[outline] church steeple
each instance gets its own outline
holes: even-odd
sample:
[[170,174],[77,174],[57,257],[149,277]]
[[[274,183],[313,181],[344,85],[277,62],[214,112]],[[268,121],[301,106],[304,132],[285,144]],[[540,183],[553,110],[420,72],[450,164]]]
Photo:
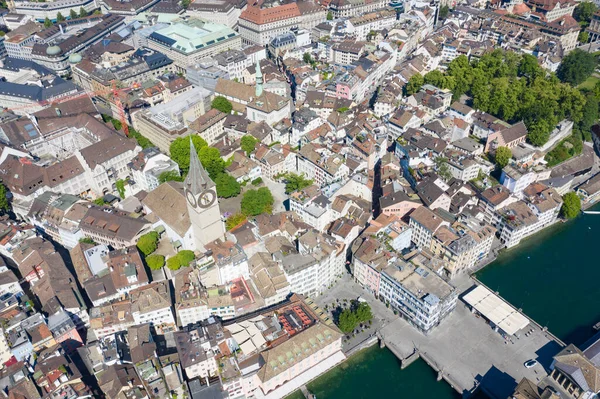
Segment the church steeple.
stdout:
[[260,62],[257,58],[256,71],[256,97],[260,97],[262,95],[263,91],[263,76],[260,67]]
[[190,162],[188,174],[184,183],[185,188],[193,194],[196,195],[207,189],[216,186],[202,165],[198,157],[197,152],[192,140],[192,136],[190,134]]

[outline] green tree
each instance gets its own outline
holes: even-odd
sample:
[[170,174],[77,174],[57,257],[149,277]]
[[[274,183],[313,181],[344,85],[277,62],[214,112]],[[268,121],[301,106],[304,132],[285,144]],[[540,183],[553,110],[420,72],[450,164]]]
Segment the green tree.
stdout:
[[581,43],[587,43],[589,39],[589,33],[586,31],[580,31],[579,35],[577,40]]
[[125,181],[122,179],[120,179],[116,181],[115,185],[120,197],[123,199],[125,198]]
[[10,209],[10,204],[7,197],[7,189],[5,185],[0,183],[0,210],[5,211],[9,211]]
[[495,161],[497,165],[501,168],[504,168],[509,162],[512,156],[512,152],[511,152],[510,148],[506,147],[503,146],[496,149],[495,156]]
[[327,19],[329,21],[333,20],[333,15],[331,11],[330,10],[327,14],[326,20]]
[[408,82],[405,87],[405,90],[407,95],[411,95],[419,91],[422,86],[423,86],[424,82],[424,77],[418,73],[417,73],[410,77]]
[[98,9],[96,9],[93,13],[93,15],[102,15],[102,12]]
[[86,10],[82,7],[80,7],[79,12],[79,17],[81,17],[82,18],[87,16],[88,14]]
[[[187,171],[189,169],[190,151],[189,137],[181,137],[176,139],[171,143],[170,148],[170,155],[171,159],[177,163],[182,171]],[[192,141],[198,153],[202,148],[207,147],[207,142],[198,135],[192,135]]]
[[71,19],[75,19],[78,18],[78,15],[76,11],[72,9],[70,11],[70,17]]
[[230,114],[233,108],[233,107],[230,101],[226,98],[222,96],[216,96],[213,100],[211,104],[212,108],[216,109],[226,114]]
[[313,179],[306,179],[303,174],[299,175],[294,173],[288,173],[285,177],[286,182],[285,193],[289,194],[296,191],[301,190],[313,184]]
[[241,202],[241,209],[242,213],[248,216],[256,216],[263,213],[271,213],[274,199],[270,191],[267,187],[263,187],[256,190],[249,190],[245,192]]
[[345,309],[339,314],[338,326],[342,332],[347,333],[352,332],[355,328],[357,323],[357,319],[356,314],[349,309]]
[[227,230],[231,230],[235,227],[246,221],[247,219],[246,215],[242,213],[237,213],[230,216],[226,219],[226,226]]
[[173,271],[179,270],[181,267],[182,266],[178,257],[177,256],[173,256],[168,259],[167,258],[166,264],[169,269]]
[[158,248],[159,235],[156,231],[152,231],[145,234],[140,237],[136,245],[139,250],[146,256],[152,254]]
[[150,255],[145,258],[146,263],[151,270],[158,270],[162,268],[165,264],[165,257],[162,255],[156,254],[152,254],[154,255]]
[[447,161],[447,158],[446,158],[442,156],[438,156],[434,161],[436,165],[438,174],[443,180],[447,181],[451,179],[452,175],[449,169]]
[[437,87],[442,87],[443,83],[444,83],[445,77],[443,73],[438,70],[434,70],[429,72],[423,77],[424,79],[424,83],[433,85]]
[[181,4],[184,9],[187,9],[191,3],[191,0],[182,0]]
[[95,204],[99,206],[102,206],[106,204],[106,202],[105,202],[103,197],[98,197],[100,198],[96,198],[93,202]]
[[446,19],[449,13],[449,7],[446,5],[445,5],[441,7],[439,11],[439,20],[443,20]]
[[190,265],[191,262],[195,260],[195,256],[193,251],[189,250],[180,250],[177,255],[177,259],[178,258],[181,265],[186,267]]
[[159,179],[159,184],[170,181],[174,181],[183,182],[184,178],[184,177],[180,175],[178,171],[165,171],[167,172],[162,172],[159,176],[158,181]]
[[575,49],[566,56],[563,59],[557,70],[557,77],[563,82],[571,84],[573,86],[577,86],[587,79],[595,70],[597,63],[596,56],[587,52],[583,51],[579,49]]
[[222,198],[230,198],[239,195],[241,190],[240,185],[235,178],[230,175],[226,173],[220,173],[215,180],[217,195]]
[[59,12],[58,11],[56,18],[58,23],[59,22],[65,21],[65,17]]
[[545,73],[538,63],[538,59],[534,56],[529,54],[523,54],[520,61],[518,69],[518,75],[527,77],[531,81],[537,78],[545,75]]
[[202,148],[198,152],[198,156],[200,161],[207,172],[213,181],[221,174],[224,173],[225,167],[225,161],[221,157],[220,153],[217,148],[207,146]]
[[43,24],[45,28],[48,28],[52,26],[53,24],[49,18],[47,17],[46,17]]
[[581,202],[579,198],[576,193],[572,192],[567,192],[563,197],[563,204],[561,208],[561,213],[565,218],[570,219],[574,218],[578,215],[581,210]]
[[364,302],[360,302],[356,310],[356,316],[357,320],[359,323],[363,323],[368,321],[372,319],[373,317],[371,309],[368,303]]
[[303,55],[303,61],[308,64],[312,64],[314,62],[312,58],[310,53],[309,52],[305,52]]
[[254,137],[250,135],[246,135],[241,138],[241,142],[240,142],[242,150],[244,150],[248,156],[253,152],[259,140]]
[[472,77],[472,68],[467,57],[465,55],[461,55],[452,61],[448,66],[448,75],[453,76],[454,80],[454,85],[453,96],[454,100],[458,100],[461,96],[469,91],[471,83]]
[[92,239],[88,237],[82,237],[84,238],[80,238],[79,241],[81,243],[92,245],[96,245],[96,242]]
[[584,27],[588,25],[591,20],[592,16],[597,9],[597,6],[593,2],[587,1],[582,1],[584,2],[579,2],[573,13],[573,17]]

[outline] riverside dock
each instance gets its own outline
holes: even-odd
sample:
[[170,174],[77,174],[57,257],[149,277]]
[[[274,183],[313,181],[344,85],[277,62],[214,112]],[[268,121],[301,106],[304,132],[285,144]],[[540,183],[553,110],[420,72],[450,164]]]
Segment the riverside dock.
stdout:
[[[387,347],[400,361],[403,369],[419,358],[423,360],[438,373],[438,381],[444,380],[465,398],[469,396],[479,388],[493,398],[508,398],[517,384],[524,376],[537,383],[547,376],[552,357],[565,345],[543,327],[528,317],[530,323],[526,329],[530,333],[505,338],[493,329],[485,319],[472,313],[460,298],[454,312],[428,335],[419,332],[405,320],[398,319],[379,330],[380,346]],[[538,365],[529,369],[524,367],[524,362],[532,359],[538,360]]]

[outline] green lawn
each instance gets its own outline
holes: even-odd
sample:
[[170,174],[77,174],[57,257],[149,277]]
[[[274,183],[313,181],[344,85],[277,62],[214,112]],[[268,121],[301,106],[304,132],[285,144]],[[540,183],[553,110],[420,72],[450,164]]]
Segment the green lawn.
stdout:
[[600,81],[599,77],[591,76],[578,86],[579,89],[583,89],[592,90],[595,86],[598,81]]

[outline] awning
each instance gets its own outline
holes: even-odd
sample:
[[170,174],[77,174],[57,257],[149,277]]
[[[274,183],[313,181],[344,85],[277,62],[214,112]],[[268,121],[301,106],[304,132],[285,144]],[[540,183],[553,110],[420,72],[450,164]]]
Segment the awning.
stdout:
[[178,240],[174,242],[173,243],[173,247],[176,249],[180,248],[181,246],[182,248],[182,245],[180,241]]
[[154,228],[154,229],[157,233],[161,234],[165,232],[165,227],[163,225],[159,225]]
[[499,297],[483,286],[478,286],[462,298],[463,300],[496,326],[509,335],[513,335],[525,327],[529,324],[529,320]]

